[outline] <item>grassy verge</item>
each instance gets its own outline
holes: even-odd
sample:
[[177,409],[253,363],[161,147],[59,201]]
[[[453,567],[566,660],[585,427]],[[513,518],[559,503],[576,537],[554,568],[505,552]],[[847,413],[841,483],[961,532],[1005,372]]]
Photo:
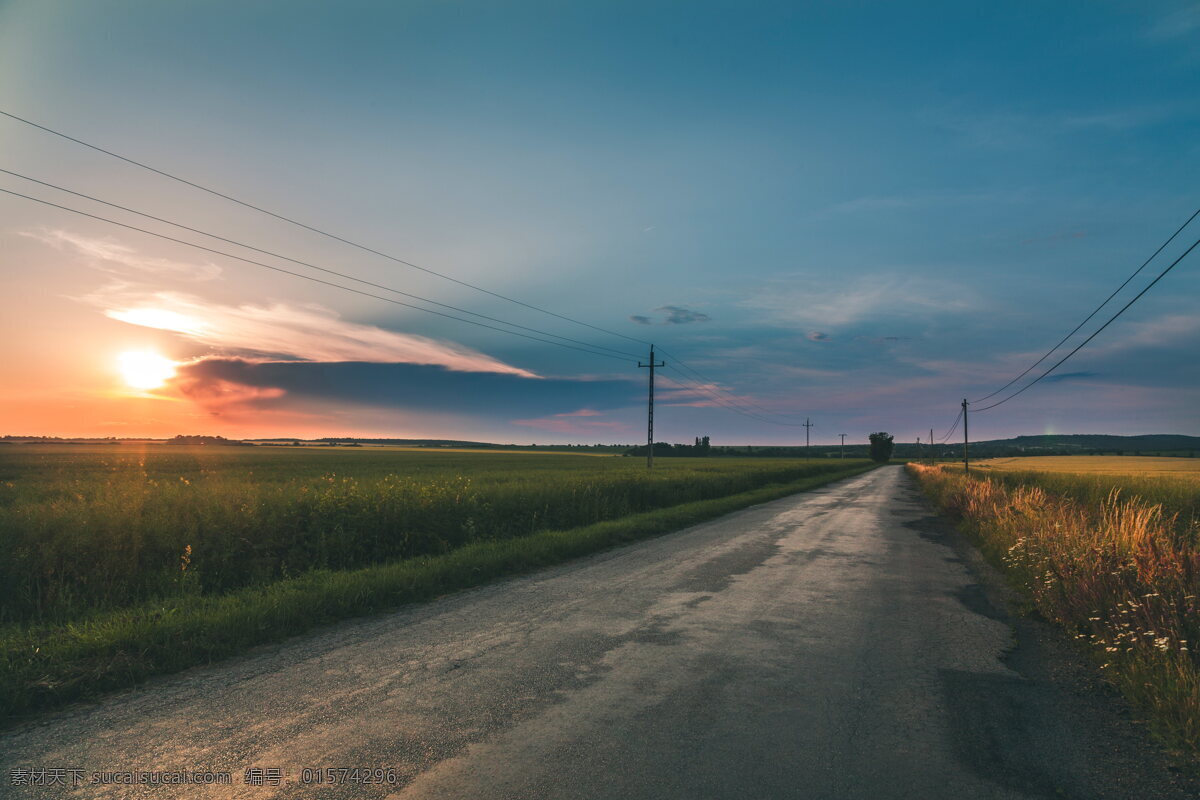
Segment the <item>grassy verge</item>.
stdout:
[[501,576],[535,569],[619,544],[670,532],[737,510],[865,472],[873,467],[860,465],[846,470],[816,475],[714,499],[692,502],[568,530],[543,531],[521,537],[472,543],[444,554],[344,571],[316,570],[295,578],[217,596],[180,597],[164,603],[102,613],[78,623],[47,627],[10,626],[0,630],[0,725],[24,715],[132,685],[152,675],[166,673],[209,662],[340,619],[367,614],[483,583]]
[[[1120,478],[1111,478],[1107,495],[1096,496],[1093,476],[1081,476],[1074,486],[1070,476],[1032,477],[1023,483],[1014,475],[964,475],[961,470],[909,465],[927,494],[973,538],[987,559],[1005,572],[1044,617],[1064,627],[1086,646],[1110,682],[1148,714],[1153,731],[1169,744],[1200,757],[1200,663],[1192,649],[1200,643],[1200,531],[1190,513],[1192,497],[1180,509],[1128,493]],[[1044,482],[1056,492],[1034,482]]]

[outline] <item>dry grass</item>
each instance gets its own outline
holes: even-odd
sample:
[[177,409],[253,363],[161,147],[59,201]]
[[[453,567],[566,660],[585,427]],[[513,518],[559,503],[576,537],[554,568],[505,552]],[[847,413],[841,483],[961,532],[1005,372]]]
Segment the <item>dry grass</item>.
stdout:
[[[1200,531],[1193,516],[1181,517],[1179,506],[1129,492],[1126,480],[1108,480],[1107,494],[1097,499],[1095,476],[1078,476],[1076,491],[1071,491],[1071,475],[1049,475],[1058,492],[1040,484],[1038,472],[973,474],[969,478],[959,470],[909,465],[927,493],[971,533],[986,556],[1003,569],[1024,590],[1039,613],[1066,628],[1089,647],[1110,681],[1135,703],[1149,712],[1155,731],[1170,742],[1200,756],[1200,662],[1192,648],[1200,644],[1200,547]],[[1195,483],[1190,499],[1171,488],[1165,497],[1189,499],[1188,511],[1195,506]]]

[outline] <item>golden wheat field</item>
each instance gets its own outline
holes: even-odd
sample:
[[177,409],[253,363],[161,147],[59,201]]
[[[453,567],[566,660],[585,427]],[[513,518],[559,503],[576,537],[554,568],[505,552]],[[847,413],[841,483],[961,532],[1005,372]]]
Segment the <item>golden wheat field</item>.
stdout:
[[1200,480],[1200,459],[1144,456],[1034,456],[987,459],[972,463],[972,468],[1067,473],[1126,475],[1132,476],[1147,475],[1194,476]]

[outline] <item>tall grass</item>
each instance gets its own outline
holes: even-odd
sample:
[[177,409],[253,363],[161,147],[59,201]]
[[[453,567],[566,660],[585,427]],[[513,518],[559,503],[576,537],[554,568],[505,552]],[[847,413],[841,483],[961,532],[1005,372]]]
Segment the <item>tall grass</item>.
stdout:
[[[302,574],[219,593],[182,592],[139,605],[97,610],[62,623],[32,622],[0,626],[0,726],[24,714],[135,684],[148,676],[205,663],[339,619],[372,612],[484,582],[497,577],[550,564],[607,547],[666,532],[871,469],[870,461],[848,461],[808,466],[792,465],[809,475],[786,483],[769,483],[748,491],[679,504],[567,530],[544,530],[508,538],[479,539],[449,552],[343,570],[313,569]],[[774,473],[753,461],[714,469],[695,462],[664,465],[662,481],[696,474],[732,478],[740,470],[763,477]],[[542,477],[572,469],[565,462]],[[486,475],[488,461],[477,470]],[[610,468],[624,470],[618,461]]]
[[1194,649],[1200,645],[1200,530],[1194,515],[1197,481],[1191,480],[1192,489],[1134,478],[1038,473],[990,472],[980,476],[943,468],[909,465],[927,493],[975,537],[982,552],[1012,578],[1042,615],[1066,628],[1090,648],[1109,680],[1134,702],[1150,712],[1156,732],[1200,756],[1200,661]]
[[668,463],[648,475],[644,465],[628,459],[591,457],[289,450],[159,447],[117,454],[112,447],[81,451],[44,449],[0,454],[0,623],[59,622],[160,598],[192,594],[209,595],[269,583],[315,570],[340,570],[449,552],[469,543],[507,539],[543,530],[565,530],[659,508],[725,496],[822,473],[850,464],[765,461]]

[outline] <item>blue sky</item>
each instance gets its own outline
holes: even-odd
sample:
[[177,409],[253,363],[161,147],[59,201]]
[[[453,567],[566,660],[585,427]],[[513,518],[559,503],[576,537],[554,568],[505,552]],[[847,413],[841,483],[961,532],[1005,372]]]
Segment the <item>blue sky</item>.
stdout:
[[[1200,153],[1200,7],[1194,3],[410,3],[30,2],[0,3],[0,108],[491,290],[666,348],[738,400],[790,422],[811,415],[818,442],[885,429],[906,441],[951,423],[961,397],[979,397],[1005,383],[1079,322],[1200,204],[1194,189]],[[411,435],[518,441],[636,441],[644,436],[644,369],[523,340],[299,280],[2,196],[3,357],[15,376],[0,405],[15,432],[130,435],[184,432]],[[1050,380],[971,422],[978,439],[1043,432],[1200,433],[1194,412],[1200,397],[1200,278],[1188,260]],[[639,347],[350,249],[6,120],[0,120],[2,167],[469,310],[622,350]],[[709,407],[709,395],[662,386],[657,438],[683,442],[707,433],[717,442],[797,443],[804,431]],[[114,358],[128,348],[152,348],[179,365],[167,385],[131,396],[114,383]],[[157,309],[204,321],[204,331],[135,324],[134,310]],[[30,184],[0,175],[0,187],[25,192]]]

